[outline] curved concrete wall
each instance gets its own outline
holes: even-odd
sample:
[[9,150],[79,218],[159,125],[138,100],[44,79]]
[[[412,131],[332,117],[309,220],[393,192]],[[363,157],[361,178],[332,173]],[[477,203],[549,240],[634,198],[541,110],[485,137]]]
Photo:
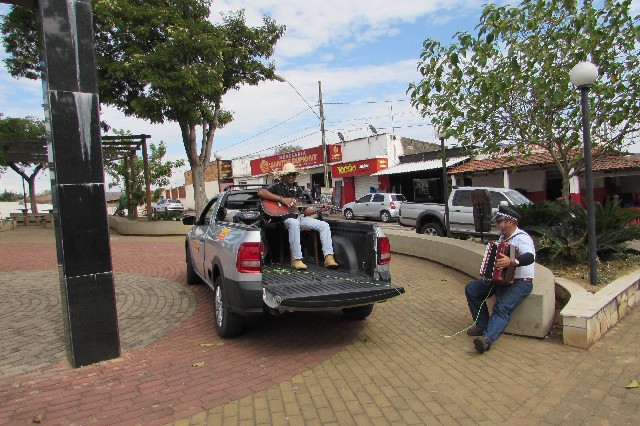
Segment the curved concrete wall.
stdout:
[[136,220],[131,220],[125,217],[121,217],[110,215],[108,215],[108,221],[109,227],[115,229],[120,235],[186,235],[192,227],[187,225],[183,225],[181,221],[152,221],[152,222]]
[[[390,241],[392,252],[410,255],[431,260],[461,271],[473,277],[479,277],[479,271],[486,247],[481,244],[450,238],[432,237],[416,233],[412,231],[385,229],[385,233]],[[506,330],[507,333],[537,337],[545,337],[552,327],[555,313],[555,283],[553,273],[548,269],[536,263],[536,269],[532,292],[514,311],[509,325]]]

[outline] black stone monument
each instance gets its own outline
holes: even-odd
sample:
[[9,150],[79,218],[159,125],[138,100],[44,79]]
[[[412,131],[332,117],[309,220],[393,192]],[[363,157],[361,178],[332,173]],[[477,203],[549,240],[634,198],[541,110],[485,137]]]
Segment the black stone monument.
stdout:
[[34,7],[41,32],[45,121],[49,161],[51,168],[51,184],[57,254],[68,357],[72,365],[76,367],[119,357],[120,348],[113,275],[108,228],[97,88],[91,0],[41,0],[37,2],[25,0],[8,1],[0,0],[5,3]]

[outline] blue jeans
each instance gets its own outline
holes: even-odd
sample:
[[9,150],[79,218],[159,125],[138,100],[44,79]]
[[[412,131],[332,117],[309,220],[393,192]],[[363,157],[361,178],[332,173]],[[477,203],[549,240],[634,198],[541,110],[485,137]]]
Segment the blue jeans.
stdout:
[[[502,334],[510,321],[512,312],[531,292],[533,287],[532,283],[516,279],[512,285],[503,285],[493,284],[489,281],[479,279],[471,282],[465,287],[465,292],[468,304],[472,317],[476,322],[477,327],[485,330],[484,335],[488,340],[490,345],[496,341]],[[493,312],[490,317],[485,299],[494,294],[496,295],[496,300],[493,308]]]
[[302,259],[302,254],[300,238],[300,229],[311,229],[316,231],[319,233],[324,258],[325,256],[333,253],[332,238],[329,223],[306,216],[300,216],[296,218],[289,218],[284,221],[284,225],[288,232],[288,236],[292,259]]

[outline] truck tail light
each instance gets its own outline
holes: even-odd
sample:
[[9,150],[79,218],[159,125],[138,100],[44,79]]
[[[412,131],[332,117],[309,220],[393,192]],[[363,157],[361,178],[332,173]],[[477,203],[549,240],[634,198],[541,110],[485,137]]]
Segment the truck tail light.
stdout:
[[389,264],[391,259],[391,255],[390,244],[388,237],[379,237],[378,240],[378,248],[379,264],[382,265]]
[[390,203],[390,207],[391,209],[395,209],[396,207],[395,203],[392,201]]
[[237,271],[243,273],[261,273],[261,255],[263,251],[262,242],[247,242],[241,244],[238,250],[237,256],[236,267]]

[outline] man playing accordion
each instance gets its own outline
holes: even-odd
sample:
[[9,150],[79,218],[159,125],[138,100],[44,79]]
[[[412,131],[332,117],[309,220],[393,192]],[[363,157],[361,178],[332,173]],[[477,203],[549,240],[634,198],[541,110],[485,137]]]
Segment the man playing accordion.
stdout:
[[[507,243],[518,249],[518,256],[513,259],[503,254],[498,254],[495,260],[495,268],[500,269],[515,267],[514,279],[512,284],[506,285],[493,283],[490,279],[483,278],[472,281],[464,288],[469,308],[475,325],[466,331],[469,336],[476,336],[473,342],[477,352],[481,354],[490,349],[491,345],[500,337],[510,321],[513,310],[531,293],[533,286],[535,251],[533,240],[526,232],[518,228],[519,214],[507,206],[501,205],[493,220],[500,234],[498,243]],[[486,299],[494,294],[496,298],[491,316],[486,304]]]

